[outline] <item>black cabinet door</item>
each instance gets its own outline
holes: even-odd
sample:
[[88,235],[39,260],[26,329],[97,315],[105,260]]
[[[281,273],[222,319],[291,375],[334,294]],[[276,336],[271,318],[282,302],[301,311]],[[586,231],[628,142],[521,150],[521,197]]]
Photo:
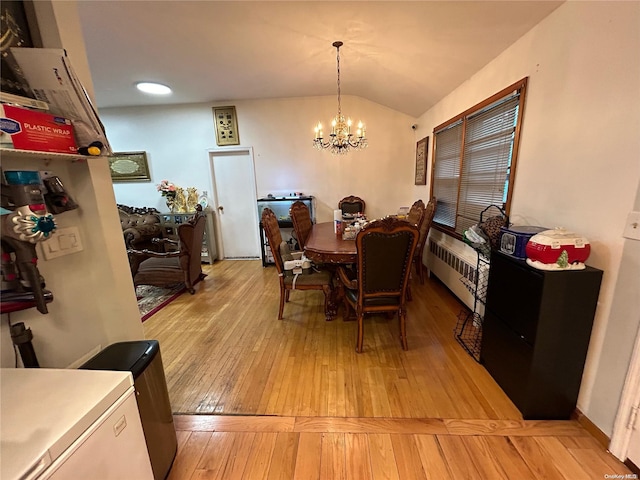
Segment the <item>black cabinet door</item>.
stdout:
[[543,275],[534,271],[523,262],[519,263],[503,255],[492,255],[487,293],[487,306],[519,336],[530,345],[534,345],[543,287]]
[[484,317],[480,361],[490,373],[503,390],[521,411],[526,402],[526,395],[532,361],[533,348],[528,344],[494,314],[487,309]]

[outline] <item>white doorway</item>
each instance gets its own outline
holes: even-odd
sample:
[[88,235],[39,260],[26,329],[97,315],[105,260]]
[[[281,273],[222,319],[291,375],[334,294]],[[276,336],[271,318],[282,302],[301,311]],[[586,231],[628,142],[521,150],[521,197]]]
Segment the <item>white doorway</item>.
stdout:
[[253,160],[253,152],[251,148],[239,148],[216,151],[209,151],[212,175],[213,195],[213,207],[216,211],[218,239],[221,244],[221,258],[230,259],[260,259],[259,223],[257,212],[257,202],[255,172]]

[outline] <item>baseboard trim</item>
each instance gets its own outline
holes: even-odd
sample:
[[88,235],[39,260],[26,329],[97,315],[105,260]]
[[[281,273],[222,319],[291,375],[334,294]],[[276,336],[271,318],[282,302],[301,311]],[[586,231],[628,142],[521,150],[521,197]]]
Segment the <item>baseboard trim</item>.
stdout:
[[622,463],[637,476],[640,476],[640,468],[633,462],[628,458]]
[[603,432],[587,417],[578,409],[575,409],[572,416],[573,419],[578,421],[579,424],[592,436],[607,450],[608,450],[610,442],[610,438]]

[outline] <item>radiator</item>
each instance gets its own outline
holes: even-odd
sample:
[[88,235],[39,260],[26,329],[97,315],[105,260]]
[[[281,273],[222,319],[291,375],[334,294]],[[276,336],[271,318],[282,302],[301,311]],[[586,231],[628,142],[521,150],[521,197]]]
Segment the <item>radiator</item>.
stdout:
[[470,309],[474,310],[474,296],[472,292],[477,273],[477,254],[470,248],[458,241],[439,232],[432,232],[429,237],[427,259],[427,265],[431,273],[443,282],[456,297]]

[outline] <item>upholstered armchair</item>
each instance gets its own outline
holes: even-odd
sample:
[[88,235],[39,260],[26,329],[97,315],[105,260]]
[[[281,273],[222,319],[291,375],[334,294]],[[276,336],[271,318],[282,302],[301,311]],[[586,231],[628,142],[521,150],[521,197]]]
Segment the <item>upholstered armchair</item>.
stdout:
[[356,279],[341,265],[338,270],[338,276],[345,288],[344,299],[346,309],[345,316],[348,317],[351,310],[355,310],[357,321],[356,351],[361,354],[363,347],[364,315],[375,313],[397,313],[399,320],[399,329],[402,348],[407,351],[406,324],[406,311],[405,302],[410,269],[419,234],[417,227],[404,220],[393,217],[386,218],[369,223],[357,234],[356,243],[358,258]]
[[198,211],[189,222],[177,226],[178,241],[165,238],[157,239],[155,243],[179,248],[175,251],[159,252],[146,249],[142,250],[127,249],[130,260],[134,285],[149,285],[164,287],[182,282],[191,294],[195,293],[194,284],[205,276],[202,271],[201,260],[201,252],[205,227],[205,215]]

